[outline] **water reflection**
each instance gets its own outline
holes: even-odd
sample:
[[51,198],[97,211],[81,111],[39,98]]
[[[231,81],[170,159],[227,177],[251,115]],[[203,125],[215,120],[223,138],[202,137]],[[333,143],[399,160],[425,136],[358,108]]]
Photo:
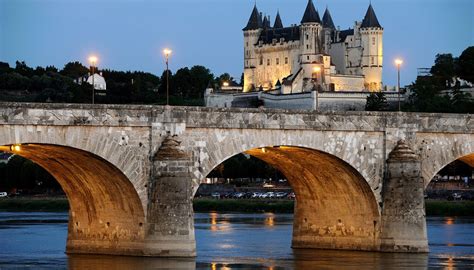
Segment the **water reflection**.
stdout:
[[[196,213],[195,220],[197,251],[198,258],[194,259],[171,259],[128,257],[75,255],[67,257],[64,253],[65,241],[67,233],[67,213],[0,213],[0,237],[2,244],[0,251],[0,269],[20,269],[24,268],[35,269],[63,269],[67,267],[71,269],[187,269],[195,270],[208,269],[261,269],[270,270],[293,269],[379,269],[473,269],[474,261],[474,218],[455,218],[431,217],[427,219],[430,254],[385,253],[291,249],[291,241],[293,216],[289,214],[280,214]],[[38,243],[49,243],[44,245]]]
[[123,270],[130,269],[177,269],[196,270],[196,262],[194,258],[151,258],[130,257],[118,256],[106,256],[84,255],[68,255],[68,269],[80,270],[111,269]]

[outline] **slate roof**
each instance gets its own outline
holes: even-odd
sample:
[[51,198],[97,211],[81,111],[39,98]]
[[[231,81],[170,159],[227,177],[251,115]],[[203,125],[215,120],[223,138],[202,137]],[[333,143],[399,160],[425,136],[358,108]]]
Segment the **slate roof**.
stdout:
[[312,0],[309,0],[306,8],[305,12],[301,21],[301,23],[321,23],[320,17],[313,4]]
[[244,30],[242,31],[251,30],[255,30],[261,28],[262,26],[261,16],[257,9],[256,4],[253,9],[250,17],[246,27],[242,29]]
[[277,12],[277,13],[274,24],[273,28],[283,28],[283,26],[281,18],[279,12]]
[[361,28],[371,28],[369,27],[378,28],[382,28],[378,20],[371,4],[370,4],[363,20],[361,26]]
[[349,29],[345,30],[339,31],[339,36],[340,40],[336,42],[344,42],[347,36],[354,35],[354,29]]
[[271,44],[274,38],[275,40],[276,38],[277,42],[280,42],[280,38],[284,38],[285,42],[290,41],[299,40],[300,38],[300,31],[299,26],[295,26],[291,27],[279,28],[264,29],[261,33],[259,39],[259,41],[263,41],[264,44]]
[[329,11],[327,7],[323,15],[322,24],[324,28],[336,29],[333,21]]

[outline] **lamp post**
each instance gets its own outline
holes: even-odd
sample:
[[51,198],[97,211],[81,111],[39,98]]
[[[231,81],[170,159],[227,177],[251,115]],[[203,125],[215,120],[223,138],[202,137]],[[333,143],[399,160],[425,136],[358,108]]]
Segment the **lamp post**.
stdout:
[[[320,75],[321,69],[321,67],[320,66],[316,66],[313,69],[313,71],[316,75],[316,79],[318,83],[319,80],[318,79]],[[319,92],[317,88],[316,91],[316,110],[319,111]]]
[[163,50],[163,53],[165,57],[166,63],[166,97],[167,99],[166,103],[167,107],[169,104],[169,56],[170,56],[172,52],[170,49],[167,48]]
[[92,104],[96,103],[95,102],[95,78],[94,74],[95,70],[94,71],[98,58],[95,56],[91,56],[90,55],[89,60],[91,67],[92,85]]
[[400,98],[400,68],[403,63],[403,60],[399,59],[397,59],[396,58],[395,63],[397,67],[398,80],[397,84],[398,100],[398,111],[401,111]]

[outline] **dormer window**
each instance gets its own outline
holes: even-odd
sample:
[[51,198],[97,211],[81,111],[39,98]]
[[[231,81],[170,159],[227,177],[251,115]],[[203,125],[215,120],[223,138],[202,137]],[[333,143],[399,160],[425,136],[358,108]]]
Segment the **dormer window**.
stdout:
[[282,38],[284,37],[280,38],[280,43],[283,44],[284,42],[284,38]]
[[261,40],[259,40],[259,46],[262,46],[263,45],[263,41]]
[[276,45],[277,41],[276,37],[275,39],[274,37],[272,40],[272,45]]

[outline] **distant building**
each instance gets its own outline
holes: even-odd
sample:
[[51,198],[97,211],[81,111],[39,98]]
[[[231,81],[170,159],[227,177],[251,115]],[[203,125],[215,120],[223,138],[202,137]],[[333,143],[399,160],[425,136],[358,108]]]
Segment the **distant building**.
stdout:
[[87,79],[87,83],[92,84],[90,85],[94,84],[94,89],[97,90],[106,90],[106,83],[105,79],[102,75],[102,73],[98,74],[93,74],[93,75],[88,77]]
[[327,7],[321,21],[318,11],[314,7],[312,0],[309,0],[300,25],[291,25],[284,28],[279,12],[272,27],[270,23],[270,17],[264,16],[254,7],[248,22],[244,30],[244,92],[275,89],[281,84],[281,94],[305,92],[314,90],[333,91],[381,91],[383,86],[382,78],[383,58],[383,28],[380,24],[372,6],[369,6],[362,21],[354,23],[354,27],[344,30],[336,29],[330,13]]

